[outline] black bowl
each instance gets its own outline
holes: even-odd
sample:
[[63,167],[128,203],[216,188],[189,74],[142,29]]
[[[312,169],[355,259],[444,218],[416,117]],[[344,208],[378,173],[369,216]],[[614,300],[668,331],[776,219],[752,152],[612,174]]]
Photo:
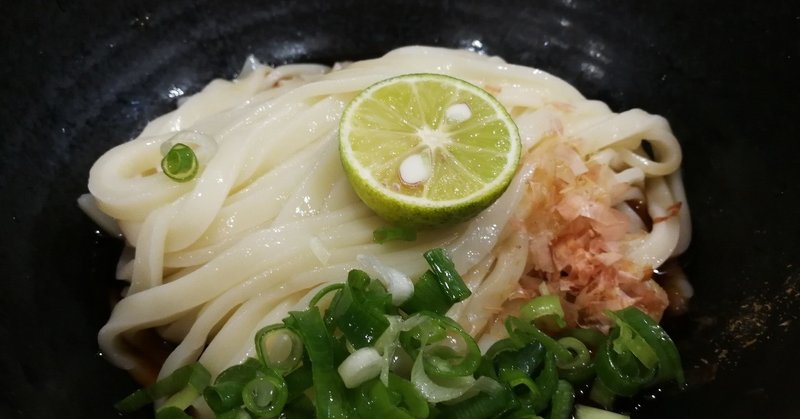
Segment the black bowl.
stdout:
[[800,262],[797,158],[800,154],[798,123],[800,11],[791,0],[766,6],[744,1],[609,2],[580,0],[540,1],[303,1],[214,1],[198,0],[105,2],[87,1],[14,2],[3,6],[0,76],[0,195],[2,199],[2,266],[0,314],[0,417],[77,418],[115,416],[112,403],[137,387],[125,372],[113,368],[99,355],[95,334],[108,317],[113,271],[120,245],[102,234],[78,209],[74,200],[85,191],[89,166],[103,151],[135,135],[150,119],[175,107],[176,95],[195,92],[214,77],[232,77],[249,53],[271,64],[305,61],[329,63],[380,55],[397,45],[424,44],[471,49],[502,56],[512,62],[539,67],[570,81],[587,96],[608,102],[615,111],[637,106],[668,117],[685,151],[684,173],[695,230],[693,243],[682,261],[697,292],[686,315],[665,320],[682,353],[690,385],[683,393],[641,398],[632,405],[635,417],[800,418],[796,396],[800,366],[795,355],[800,343]]

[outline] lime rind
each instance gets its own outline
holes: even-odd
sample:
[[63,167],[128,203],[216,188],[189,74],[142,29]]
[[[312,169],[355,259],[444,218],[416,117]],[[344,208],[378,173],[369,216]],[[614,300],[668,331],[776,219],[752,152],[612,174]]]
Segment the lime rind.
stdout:
[[[354,99],[344,112],[340,125],[340,154],[345,171],[356,193],[370,207],[389,221],[411,225],[443,225],[465,220],[488,206],[504,192],[511,180],[519,162],[521,147],[517,127],[504,107],[486,91],[465,81],[439,74],[410,74],[389,79],[370,86]],[[420,185],[410,185],[397,181],[397,167],[407,156],[427,148],[431,150],[434,163],[431,178]],[[455,103],[468,103],[477,117],[459,122],[445,120],[445,110]],[[428,129],[434,135],[420,135],[420,129]],[[424,143],[432,137],[434,145]],[[438,134],[444,139],[439,143]]]

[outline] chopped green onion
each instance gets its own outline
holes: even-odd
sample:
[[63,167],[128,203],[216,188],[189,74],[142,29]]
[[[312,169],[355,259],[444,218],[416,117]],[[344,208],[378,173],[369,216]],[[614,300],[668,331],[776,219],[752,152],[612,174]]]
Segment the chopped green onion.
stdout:
[[680,355],[674,343],[667,333],[651,318],[636,307],[632,306],[614,313],[617,317],[626,323],[648,344],[655,354],[658,359],[658,371],[656,381],[658,383],[674,379],[679,385],[683,385],[685,380],[681,362]]
[[229,382],[222,382],[206,388],[203,394],[207,404],[216,413],[226,412],[241,406],[243,402],[242,397],[242,391],[246,382],[237,382],[231,381]]
[[[356,348],[360,348],[371,345],[389,326],[389,322],[386,317],[387,308],[391,306],[390,297],[377,281],[372,281],[365,272],[358,270],[351,270],[348,275],[347,285],[340,293],[340,297],[329,310],[333,312],[333,322],[341,331],[350,343]],[[380,289],[370,286],[374,282]]]
[[608,341],[598,350],[595,360],[595,368],[597,376],[604,386],[615,394],[623,396],[632,396],[645,386],[651,383],[655,376],[655,370],[646,368],[639,363],[634,355],[628,351],[618,354],[612,348],[612,341],[617,338],[614,335],[619,333],[619,329],[612,329],[612,335]]
[[428,403],[414,387],[411,383],[394,374],[390,374],[388,378],[388,387],[378,380],[372,380],[359,387],[356,404],[359,415],[364,418],[375,417],[390,419],[403,419],[426,418],[430,415]]
[[486,390],[481,392],[474,396],[467,399],[451,405],[444,404],[441,408],[441,417],[451,417],[461,419],[478,419],[500,417],[505,413],[513,409],[517,403],[514,393],[508,388],[492,380],[481,377],[494,384]]
[[558,364],[560,376],[565,379],[574,384],[581,384],[590,380],[594,375],[594,364],[591,358],[590,350],[579,339],[569,336],[558,339],[558,343],[570,351],[573,356],[571,360]]
[[203,391],[210,381],[210,374],[200,363],[193,363],[177,369],[171,374],[146,388],[138,390],[116,404],[115,408],[122,412],[130,412],[163,398],[169,398],[165,404],[159,410],[174,407],[184,411]]
[[165,175],[178,182],[187,182],[192,180],[197,175],[199,168],[199,164],[196,156],[192,148],[182,143],[175,143],[164,156],[161,162],[161,167]]
[[391,295],[392,305],[399,306],[409,299],[414,292],[414,284],[408,276],[401,272],[383,263],[376,257],[368,255],[358,254],[356,258],[360,263],[377,274],[377,278]]
[[213,411],[218,414],[232,410],[241,407],[243,402],[242,396],[242,392],[246,384],[253,379],[260,373],[266,371],[264,365],[259,360],[252,358],[248,358],[244,363],[229,367],[218,375],[213,385],[206,388],[203,393],[206,402]]
[[[350,270],[346,283],[325,286],[312,298],[307,310],[290,312],[281,324],[264,327],[253,337],[258,356],[222,371],[210,387],[210,375],[199,363],[184,367],[154,385],[133,394],[117,404],[117,408],[126,412],[157,400],[164,405],[157,410],[156,419],[189,419],[185,411],[201,393],[217,418],[228,419],[315,417],[324,418],[377,417],[384,419],[451,418],[468,419],[488,417],[568,419],[572,413],[575,394],[573,386],[593,382],[589,398],[609,409],[617,396],[631,396],[645,387],[672,379],[682,385],[684,377],[676,346],[656,322],[634,307],[606,314],[615,322],[607,336],[595,330],[567,328],[559,297],[549,294],[531,300],[521,308],[519,317],[507,316],[504,324],[509,337],[498,340],[483,355],[474,339],[456,321],[444,315],[453,304],[471,294],[442,249],[434,249],[424,254],[431,267],[413,286],[407,280],[406,291],[413,288],[413,294],[398,309],[392,290],[397,290],[388,268],[376,259],[360,255],[363,265],[379,273],[376,280],[361,270]],[[604,410],[575,406],[576,419],[621,419],[628,418]],[[335,293],[324,313],[317,305],[331,293]],[[552,336],[544,332],[555,330],[555,324],[560,330]],[[410,381],[395,375],[402,372]]]
[[452,400],[461,396],[468,391],[475,381],[475,378],[471,375],[463,376],[435,381],[426,373],[422,355],[418,356],[415,361],[411,373],[411,381],[422,396],[428,401],[432,403],[437,403]]
[[289,396],[288,401],[292,401],[303,396],[305,391],[313,386],[313,376],[311,366],[311,361],[306,357],[305,357],[300,367],[296,369],[284,377],[289,391]]
[[555,356],[551,353],[547,353],[545,356],[544,366],[541,372],[535,381],[541,391],[543,398],[542,400],[534,400],[537,412],[541,412],[547,405],[553,396],[558,385],[558,379],[557,362]]
[[601,332],[595,329],[571,328],[561,332],[560,336],[568,337],[574,337],[582,342],[590,349],[594,351],[602,345],[608,337]]
[[536,413],[540,412],[546,408],[549,402],[549,397],[545,394],[537,383],[529,376],[517,370],[505,371],[501,378],[513,389],[518,399],[524,401],[526,406],[530,406]]
[[574,391],[572,386],[566,380],[559,380],[551,402],[550,419],[567,419],[571,418],[573,408],[574,396]]
[[315,306],[301,312],[290,312],[284,323],[302,339],[307,354],[310,360],[315,393],[315,409],[317,417],[335,419],[340,418],[345,419],[349,417],[349,409],[345,397],[345,387],[336,370],[335,350],[333,349],[337,344],[326,327],[318,308]]
[[458,323],[451,319],[431,312],[422,312],[409,319],[409,323],[417,323],[414,327],[409,330],[400,333],[400,342],[404,350],[413,358],[422,358],[426,373],[438,378],[449,378],[471,376],[479,366],[481,361],[480,350],[474,340]]
[[564,313],[558,296],[554,295],[541,295],[527,302],[520,310],[520,316],[523,320],[531,322],[545,317],[553,319],[560,329],[566,327],[566,323],[564,319]]
[[630,419],[630,417],[626,415],[619,414],[605,410],[583,405],[577,404],[575,406],[575,419]]
[[257,332],[255,336],[255,346],[259,360],[265,365],[282,375],[285,375],[298,367],[302,361],[303,351],[303,343],[295,333],[287,329],[285,325],[279,324],[264,327]]
[[316,295],[311,299],[309,303],[309,307],[312,306],[316,306],[322,298],[331,292],[338,291],[344,288],[345,284],[341,283],[331,284],[318,291]]
[[494,362],[498,377],[504,377],[510,371],[518,371],[527,376],[532,376],[537,369],[543,364],[546,352],[543,345],[540,342],[534,341],[517,350],[501,352],[496,355]]
[[554,339],[543,332],[535,325],[515,317],[511,316],[506,319],[505,324],[506,329],[509,333],[510,339],[514,340],[518,345],[522,346],[532,341],[538,341],[550,352],[554,354],[559,364],[567,362],[572,359],[572,355],[566,348],[561,345]]
[[402,240],[403,241],[414,241],[417,237],[417,233],[415,229],[403,226],[382,226],[373,231],[373,240],[377,243],[382,244],[388,241]]
[[452,304],[444,293],[435,274],[430,271],[426,271],[414,285],[414,292],[410,298],[401,305],[402,310],[408,314],[413,314],[422,311],[430,311],[439,314],[444,314],[448,311]]
[[282,377],[274,373],[266,374],[259,373],[254,379],[247,383],[242,391],[242,396],[244,404],[247,410],[258,417],[277,417],[281,412],[288,398],[288,389],[285,382]]
[[454,264],[442,248],[434,248],[424,253],[424,256],[431,268],[431,270],[436,276],[445,295],[449,300],[451,304],[462,301],[471,295],[471,292],[464,282],[460,275],[456,270]]
[[365,347],[357,350],[349,355],[339,366],[337,370],[345,386],[350,389],[355,388],[367,381],[378,376],[382,370],[384,360],[378,351],[371,347]]

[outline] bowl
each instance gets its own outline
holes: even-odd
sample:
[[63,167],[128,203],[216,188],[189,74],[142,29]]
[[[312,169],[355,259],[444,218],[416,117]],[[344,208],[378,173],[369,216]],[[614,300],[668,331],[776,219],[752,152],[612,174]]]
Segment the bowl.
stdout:
[[[683,392],[653,392],[630,403],[634,418],[797,418],[800,414],[795,398],[800,370],[795,351],[800,345],[800,222],[800,189],[795,161],[800,153],[797,111],[800,50],[797,6],[786,0],[768,6],[745,1],[663,2],[564,0],[514,1],[364,1],[225,1],[190,0],[109,2],[80,0],[70,2],[17,2],[4,6],[0,76],[0,174],[3,276],[0,285],[0,369],[3,373],[0,416],[7,418],[57,417],[70,418],[115,417],[112,404],[137,387],[125,372],[112,367],[99,352],[95,336],[108,317],[114,294],[113,273],[121,244],[101,232],[76,206],[76,197],[85,192],[89,167],[103,151],[136,135],[149,120],[174,108],[179,98],[197,91],[214,77],[234,77],[248,53],[269,64],[340,61],[379,56],[393,48],[413,44],[446,46],[502,56],[507,61],[541,68],[570,82],[588,97],[605,101],[616,111],[637,107],[667,117],[684,150],[683,172],[694,228],[692,246],[680,260],[696,291],[685,315],[666,317],[664,324],[680,348],[689,384]],[[130,417],[149,417],[148,411]]]

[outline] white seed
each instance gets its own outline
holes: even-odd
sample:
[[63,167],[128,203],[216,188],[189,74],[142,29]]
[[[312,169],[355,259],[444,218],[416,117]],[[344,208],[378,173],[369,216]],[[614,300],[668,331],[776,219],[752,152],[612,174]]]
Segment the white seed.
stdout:
[[446,113],[446,117],[449,122],[454,123],[459,123],[463,122],[467,120],[471,117],[471,111],[468,105],[464,103],[457,103],[447,108]]
[[429,159],[426,160],[421,154],[414,154],[404,159],[399,168],[399,174],[401,179],[404,183],[413,185],[428,180],[432,174]]

